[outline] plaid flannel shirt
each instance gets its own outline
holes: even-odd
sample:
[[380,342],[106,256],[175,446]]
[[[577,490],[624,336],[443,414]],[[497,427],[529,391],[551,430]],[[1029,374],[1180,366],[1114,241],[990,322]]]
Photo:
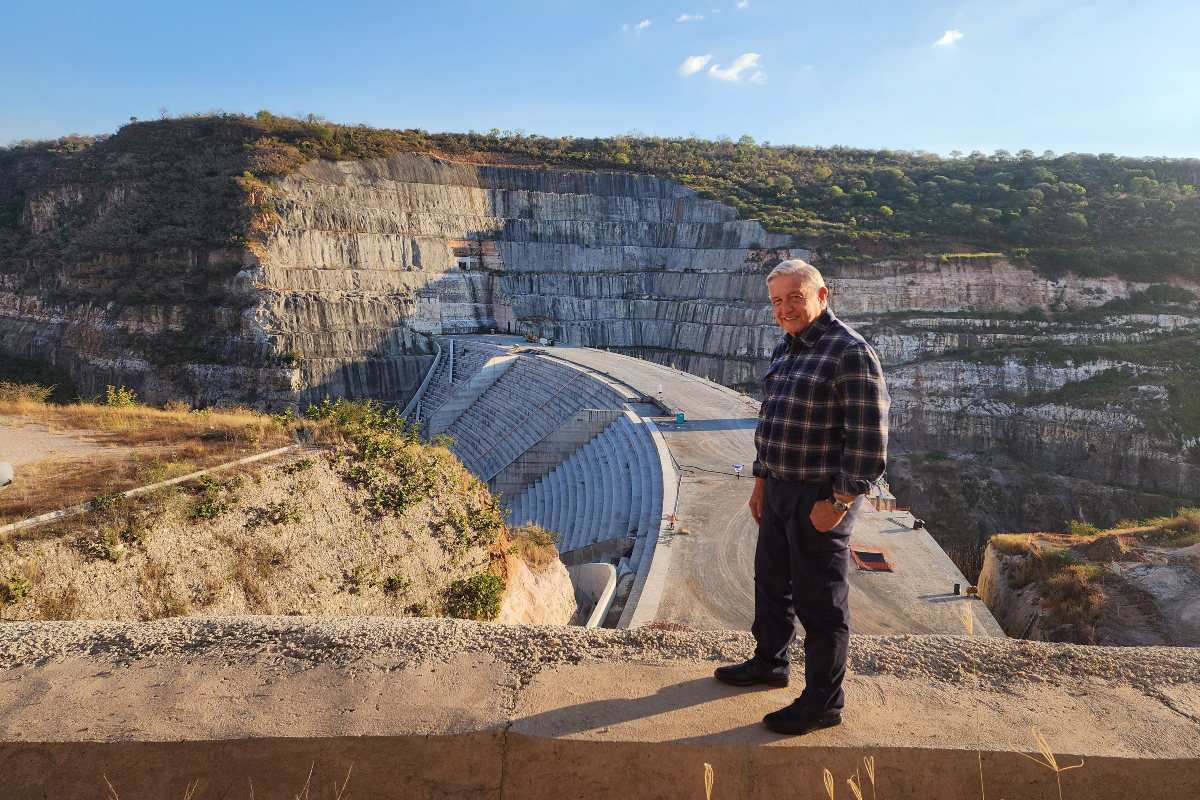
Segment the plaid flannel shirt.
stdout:
[[772,362],[762,381],[764,395],[755,436],[757,458],[753,466],[754,477],[765,477],[769,471],[786,480],[795,481],[834,477],[834,491],[844,494],[866,494],[885,471],[890,399],[877,355],[863,338],[826,310],[797,338],[787,333],[773,351]]

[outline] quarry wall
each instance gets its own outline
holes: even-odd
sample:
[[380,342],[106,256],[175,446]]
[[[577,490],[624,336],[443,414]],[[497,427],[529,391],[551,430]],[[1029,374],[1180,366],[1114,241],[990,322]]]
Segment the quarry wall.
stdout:
[[[220,401],[272,406],[307,403],[328,395],[362,395],[405,404],[433,359],[432,336],[488,330],[535,334],[571,344],[615,349],[753,392],[778,336],[762,280],[771,267],[794,254],[789,241],[670,180],[644,176],[457,164],[414,153],[384,159],[310,163],[267,187],[276,220],[263,246],[188,257],[236,268],[219,302],[199,309],[145,305],[118,314],[0,291],[0,332],[5,352],[48,356],[68,369],[85,394],[102,392],[105,383],[126,383],[151,400],[183,398],[200,405]],[[1154,510],[1200,491],[1197,442],[1156,424],[1171,390],[1161,378],[1147,380],[1130,402],[1080,404],[1052,393],[1112,372],[1153,373],[1158,363],[1133,351],[1074,357],[1062,347],[1150,345],[1200,331],[1200,314],[1194,303],[1152,313],[1084,313],[1137,295],[1149,286],[1111,277],[1053,279],[1005,258],[939,256],[826,268],[833,310],[873,342],[888,372],[893,400],[893,450],[914,504],[973,506],[972,491],[991,499],[953,524],[979,534],[1021,526],[1050,527],[1087,512],[1103,523]],[[193,353],[180,342],[168,364],[139,349],[141,338],[184,339],[203,316],[207,350]],[[929,451],[972,458],[971,488],[922,460]],[[58,203],[30,208],[30,223],[49,231]],[[1034,504],[1016,502],[1038,487]]]

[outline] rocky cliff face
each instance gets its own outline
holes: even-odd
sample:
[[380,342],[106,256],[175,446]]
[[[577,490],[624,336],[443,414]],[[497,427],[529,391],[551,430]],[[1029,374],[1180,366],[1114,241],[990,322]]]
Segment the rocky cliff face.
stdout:
[[[362,393],[379,396],[380,379],[360,374],[372,362],[425,365],[426,361],[414,356],[427,336],[484,330],[537,331],[573,342],[603,346],[637,346],[724,354],[740,348],[738,330],[763,317],[761,302],[748,307],[742,320],[731,318],[725,300],[704,308],[672,302],[678,298],[703,296],[705,272],[720,281],[787,256],[761,248],[784,243],[753,222],[737,221],[735,212],[670,181],[642,176],[469,166],[406,153],[379,161],[312,162],[274,185],[272,201],[280,219],[252,276],[259,294],[254,320],[275,351],[302,355],[308,392],[353,393],[352,386],[376,387]],[[399,382],[385,382],[397,397]]]
[[[779,334],[766,303],[765,272],[784,258],[809,255],[724,206],[669,180],[644,176],[465,165],[411,153],[385,159],[310,163],[252,193],[268,224],[263,244],[217,251],[165,251],[158,256],[178,274],[207,269],[209,294],[203,303],[154,303],[151,284],[142,303],[117,308],[71,301],[70,289],[32,291],[17,269],[1,276],[0,347],[12,354],[45,356],[68,368],[84,392],[95,393],[106,383],[126,383],[150,398],[269,405],[307,402],[331,393],[406,402],[432,358],[430,336],[487,329],[535,333],[573,344],[613,348],[753,391]],[[893,398],[893,487],[939,532],[975,543],[984,533],[1033,527],[1054,528],[1071,516],[1103,523],[1157,511],[1200,493],[1197,423],[1187,421],[1200,325],[1194,285],[1151,286],[1110,278],[1049,278],[1004,258],[933,257],[827,269],[833,309],[874,343],[888,372]],[[102,216],[140,196],[137,183],[100,193],[68,184],[31,194],[21,223],[35,236],[53,236],[65,214]],[[82,286],[99,259],[72,268],[67,284]],[[144,255],[135,267],[153,276]]]

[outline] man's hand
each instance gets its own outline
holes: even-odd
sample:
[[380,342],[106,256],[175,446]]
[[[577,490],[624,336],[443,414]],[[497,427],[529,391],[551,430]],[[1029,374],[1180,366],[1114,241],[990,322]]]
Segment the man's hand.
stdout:
[[763,507],[765,487],[766,482],[765,478],[760,477],[755,479],[755,484],[749,502],[749,507],[756,524],[760,524]]
[[[810,521],[818,532],[827,532],[838,525],[845,516],[845,512],[840,512],[827,500],[817,500],[810,514]],[[835,493],[836,498],[847,503],[851,503],[856,499],[857,495],[847,495]]]

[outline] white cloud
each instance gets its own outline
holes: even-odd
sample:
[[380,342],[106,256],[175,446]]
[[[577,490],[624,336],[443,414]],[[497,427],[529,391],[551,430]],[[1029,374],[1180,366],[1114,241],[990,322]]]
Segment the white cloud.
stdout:
[[765,72],[757,71],[749,77],[748,82],[755,84],[761,84],[765,82],[766,78]]
[[957,30],[947,30],[943,36],[935,42],[935,46],[947,46],[952,44],[963,37],[963,33]]
[[636,35],[640,35],[641,32],[652,24],[652,19],[646,19],[631,27],[628,23],[622,26],[622,31],[628,32],[628,31],[633,30]]
[[709,74],[718,79],[734,82],[741,80],[741,73],[748,69],[758,67],[759,54],[747,53],[738,57],[728,68],[721,69],[719,64],[714,64],[709,70]]
[[740,0],[737,5],[737,8],[745,8],[748,6],[749,0]]
[[682,76],[687,76],[699,71],[712,59],[712,54],[699,56],[691,56],[686,59],[678,69],[678,74]]
[[682,14],[675,20],[678,22],[682,22],[694,20],[698,21],[705,19],[704,15],[696,15]]

